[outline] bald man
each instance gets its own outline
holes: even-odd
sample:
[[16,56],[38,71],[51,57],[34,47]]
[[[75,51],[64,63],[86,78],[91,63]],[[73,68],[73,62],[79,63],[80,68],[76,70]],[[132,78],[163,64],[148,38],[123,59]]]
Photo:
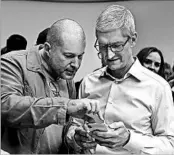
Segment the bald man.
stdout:
[[1,114],[2,128],[4,129],[4,133],[2,133],[1,146],[2,149],[12,154],[52,154],[59,153],[59,149],[62,142],[62,130],[69,116],[80,118],[84,118],[86,113],[97,113],[99,110],[99,104],[96,100],[84,99],[75,99],[76,94],[74,84],[72,80],[80,66],[85,50],[86,41],[84,32],[81,26],[76,22],[70,19],[62,19],[54,23],[48,32],[46,41],[43,48],[41,49],[37,46],[30,50],[13,52],[2,56],[1,61]]

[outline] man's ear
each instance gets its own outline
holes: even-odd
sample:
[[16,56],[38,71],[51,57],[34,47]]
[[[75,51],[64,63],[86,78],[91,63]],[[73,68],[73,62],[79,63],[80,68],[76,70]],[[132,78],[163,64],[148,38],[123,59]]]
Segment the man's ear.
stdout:
[[137,41],[137,36],[138,38],[136,31],[133,36],[131,38],[131,47],[134,47],[135,46]]
[[49,56],[50,58],[51,46],[48,42],[47,42],[45,42],[44,45],[45,52],[48,58]]

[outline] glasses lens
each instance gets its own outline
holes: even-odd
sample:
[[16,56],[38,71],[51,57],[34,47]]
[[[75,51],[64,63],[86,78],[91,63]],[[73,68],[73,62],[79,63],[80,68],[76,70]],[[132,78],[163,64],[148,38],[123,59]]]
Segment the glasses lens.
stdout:
[[109,47],[106,45],[100,45],[99,48],[100,51],[107,51],[105,50]]
[[111,45],[110,47],[113,52],[119,52],[123,50],[123,45]]

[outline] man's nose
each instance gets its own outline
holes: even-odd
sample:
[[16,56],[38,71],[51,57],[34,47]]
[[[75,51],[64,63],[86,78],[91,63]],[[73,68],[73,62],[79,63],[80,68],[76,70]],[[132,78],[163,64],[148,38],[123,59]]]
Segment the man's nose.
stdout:
[[78,58],[74,58],[71,64],[71,66],[72,66],[77,69],[79,68],[79,59]]
[[108,59],[112,59],[115,55],[115,52],[114,54],[108,46]]

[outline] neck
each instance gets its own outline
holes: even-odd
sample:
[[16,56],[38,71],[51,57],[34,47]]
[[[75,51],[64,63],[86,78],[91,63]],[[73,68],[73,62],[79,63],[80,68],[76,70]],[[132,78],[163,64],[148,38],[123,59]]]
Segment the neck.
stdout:
[[120,69],[114,70],[110,70],[108,67],[108,73],[109,73],[114,77],[118,79],[120,79],[124,77],[125,75],[129,70],[134,62],[134,61],[133,57],[126,66]]

